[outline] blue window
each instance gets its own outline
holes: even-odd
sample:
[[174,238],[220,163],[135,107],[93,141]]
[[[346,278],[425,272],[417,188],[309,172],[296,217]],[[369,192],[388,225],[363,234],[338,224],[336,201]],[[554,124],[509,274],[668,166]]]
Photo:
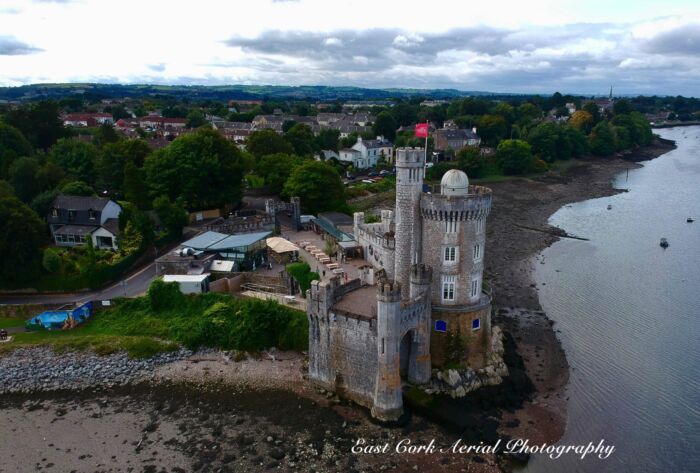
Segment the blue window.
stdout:
[[472,330],[479,330],[480,328],[480,319],[478,318],[472,320]]
[[436,322],[435,320],[435,331],[438,332],[446,332],[447,330],[447,325],[446,321],[441,320],[437,320]]

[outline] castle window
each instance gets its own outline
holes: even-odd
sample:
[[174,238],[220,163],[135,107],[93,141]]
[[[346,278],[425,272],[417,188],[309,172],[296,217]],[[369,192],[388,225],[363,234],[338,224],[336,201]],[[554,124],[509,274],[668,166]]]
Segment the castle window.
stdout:
[[53,208],[51,212],[52,217],[58,217],[58,210],[57,208]]
[[479,288],[479,280],[477,279],[473,279],[471,282],[471,297],[473,298],[477,297]]
[[455,262],[456,260],[456,247],[445,247],[444,250],[444,262]]
[[89,209],[88,212],[89,219],[94,220],[96,217],[96,213],[93,209]]
[[475,331],[480,329],[481,328],[480,323],[480,319],[478,318],[472,320],[472,330]]
[[484,232],[485,224],[485,220],[483,219],[479,219],[476,223],[476,232],[477,234],[481,234]]
[[69,210],[68,213],[68,221],[71,222],[75,220],[75,211],[73,210]]
[[442,297],[443,301],[453,301],[455,294],[455,288],[456,276],[451,275],[449,276],[442,276]]
[[447,322],[442,320],[436,320],[435,323],[435,331],[438,332],[446,332],[447,330]]
[[481,259],[482,254],[481,249],[481,245],[479,244],[475,244],[473,248],[473,257],[474,261],[477,261]]

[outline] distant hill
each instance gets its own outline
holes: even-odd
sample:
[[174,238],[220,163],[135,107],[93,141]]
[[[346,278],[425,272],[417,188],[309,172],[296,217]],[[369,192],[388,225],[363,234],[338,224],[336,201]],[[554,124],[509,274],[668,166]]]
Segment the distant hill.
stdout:
[[136,84],[132,85],[85,83],[71,83],[67,84],[36,84],[14,87],[0,87],[0,100],[18,100],[23,101],[50,98],[56,99],[74,95],[83,95],[92,99],[107,98],[138,98],[150,96],[171,97],[180,99],[201,100],[308,100],[330,101],[337,100],[377,100],[397,98],[423,97],[433,99],[448,99],[467,96],[508,95],[479,91],[462,91],[455,89],[375,89],[355,87],[327,86],[288,86],[254,85],[198,86]]

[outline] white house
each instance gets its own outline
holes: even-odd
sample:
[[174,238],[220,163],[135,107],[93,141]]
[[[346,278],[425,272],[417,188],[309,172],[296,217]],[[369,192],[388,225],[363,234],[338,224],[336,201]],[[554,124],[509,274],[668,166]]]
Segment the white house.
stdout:
[[363,159],[360,151],[350,148],[344,148],[339,151],[339,161],[349,163],[356,169],[363,169],[368,167],[366,159]]
[[393,154],[393,143],[385,139],[381,136],[379,136],[373,140],[363,140],[360,136],[352,148],[360,153],[360,157],[358,161],[362,163],[362,166],[354,166],[360,169],[370,167],[376,166],[382,156],[386,162],[392,162]]

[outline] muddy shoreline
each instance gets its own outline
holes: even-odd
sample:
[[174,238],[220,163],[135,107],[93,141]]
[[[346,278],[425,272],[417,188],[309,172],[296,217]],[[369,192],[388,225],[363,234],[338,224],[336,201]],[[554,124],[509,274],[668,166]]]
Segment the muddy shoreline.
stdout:
[[[563,435],[566,424],[566,390],[569,374],[568,364],[553,323],[541,309],[533,273],[535,264],[545,264],[540,259],[540,252],[562,238],[569,237],[563,230],[548,225],[549,217],[566,204],[613,195],[625,191],[613,188],[613,179],[619,173],[642,166],[637,162],[653,159],[675,148],[674,142],[660,139],[651,145],[613,158],[595,158],[569,168],[565,173],[544,175],[533,179],[523,179],[487,184],[493,191],[493,205],[487,228],[487,238],[485,278],[489,279],[494,290],[494,302],[499,309],[494,321],[515,338],[518,352],[525,363],[525,370],[535,387],[535,396],[515,413],[504,412],[499,432],[505,436],[528,438],[534,443],[555,442]],[[585,239],[586,235],[574,236]]]
[[[433,439],[440,445],[449,445],[459,436],[414,414],[403,427],[385,428],[372,422],[367,411],[312,386],[305,379],[304,357],[300,354],[273,352],[235,362],[227,353],[208,352],[157,367],[146,382],[115,387],[0,396],[0,410],[4,417],[0,430],[0,456],[0,471],[123,471],[148,472],[215,471],[362,471],[499,472],[500,459],[490,454],[461,454],[409,455],[396,453],[393,448],[402,438],[421,445]],[[486,277],[491,281],[498,310],[495,319],[510,339],[510,365],[518,367],[519,377],[501,388],[466,398],[474,413],[463,421],[472,434],[492,441],[495,436],[528,438],[533,443],[554,442],[563,434],[566,423],[566,389],[569,367],[552,323],[541,310],[532,274],[539,252],[565,235],[547,224],[549,216],[568,203],[614,194],[612,179],[617,173],[639,166],[633,162],[653,158],[674,148],[670,143],[658,143],[623,158],[594,159],[568,169],[566,173],[488,184],[493,190],[493,209],[487,226]],[[351,448],[359,437],[372,444],[391,444],[389,453],[352,455]],[[481,412],[473,406],[486,406]]]

